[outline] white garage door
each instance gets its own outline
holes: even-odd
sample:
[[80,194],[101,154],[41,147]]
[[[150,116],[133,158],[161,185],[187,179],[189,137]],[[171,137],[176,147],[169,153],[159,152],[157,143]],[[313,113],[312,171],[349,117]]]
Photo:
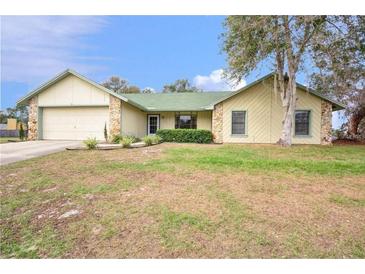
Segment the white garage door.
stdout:
[[84,140],[90,137],[95,137],[99,140],[104,140],[104,127],[106,122],[108,129],[109,113],[108,107],[64,107],[62,108],[43,108],[43,119],[42,123],[43,131],[43,139],[66,140]]

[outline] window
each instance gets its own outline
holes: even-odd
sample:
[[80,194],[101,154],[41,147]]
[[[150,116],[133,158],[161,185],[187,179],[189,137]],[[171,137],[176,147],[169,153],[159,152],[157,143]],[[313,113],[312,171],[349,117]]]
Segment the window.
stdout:
[[246,111],[232,111],[232,134],[242,134],[240,135],[246,134],[246,129],[245,131],[246,125]]
[[295,111],[295,135],[298,136],[307,136],[309,135],[310,119],[310,111],[305,110]]
[[189,114],[184,114],[176,113],[175,120],[175,128],[178,129],[196,129],[197,127],[197,119],[196,114],[191,113]]

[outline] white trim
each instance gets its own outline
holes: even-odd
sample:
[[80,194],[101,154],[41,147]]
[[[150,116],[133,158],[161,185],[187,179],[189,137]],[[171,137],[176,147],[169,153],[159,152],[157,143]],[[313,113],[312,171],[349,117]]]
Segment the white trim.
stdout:
[[147,134],[150,135],[154,135],[156,134],[151,134],[150,131],[150,117],[156,117],[157,119],[157,131],[160,127],[160,115],[156,114],[148,114],[147,117]]

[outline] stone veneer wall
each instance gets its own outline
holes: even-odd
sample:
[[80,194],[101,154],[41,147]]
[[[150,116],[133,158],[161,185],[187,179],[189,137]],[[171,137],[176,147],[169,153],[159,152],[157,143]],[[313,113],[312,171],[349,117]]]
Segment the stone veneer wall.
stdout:
[[220,103],[216,105],[215,104],[212,116],[212,129],[213,139],[214,143],[223,143],[223,103]]
[[118,98],[114,96],[110,95],[109,110],[109,135],[110,137],[121,134],[121,100]]
[[331,139],[332,133],[332,105],[329,101],[322,100],[321,103],[321,131],[320,136],[321,140],[320,140],[322,145],[328,145],[332,143],[332,137]]
[[38,96],[33,96],[29,101],[29,111],[28,130],[28,140],[37,140],[38,138]]

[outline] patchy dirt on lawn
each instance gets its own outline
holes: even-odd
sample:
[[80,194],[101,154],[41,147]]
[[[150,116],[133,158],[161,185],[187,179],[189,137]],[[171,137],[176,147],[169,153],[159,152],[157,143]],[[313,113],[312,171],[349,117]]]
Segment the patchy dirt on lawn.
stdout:
[[296,146],[286,150],[272,145],[230,145],[162,144],[145,148],[102,151],[67,151],[9,165],[0,169],[1,186],[1,257],[39,258],[365,258],[365,168],[365,149],[361,146],[323,148],[316,146]]
[[365,145],[365,141],[364,140],[360,140],[344,139],[338,139],[333,141],[333,144],[338,145]]

